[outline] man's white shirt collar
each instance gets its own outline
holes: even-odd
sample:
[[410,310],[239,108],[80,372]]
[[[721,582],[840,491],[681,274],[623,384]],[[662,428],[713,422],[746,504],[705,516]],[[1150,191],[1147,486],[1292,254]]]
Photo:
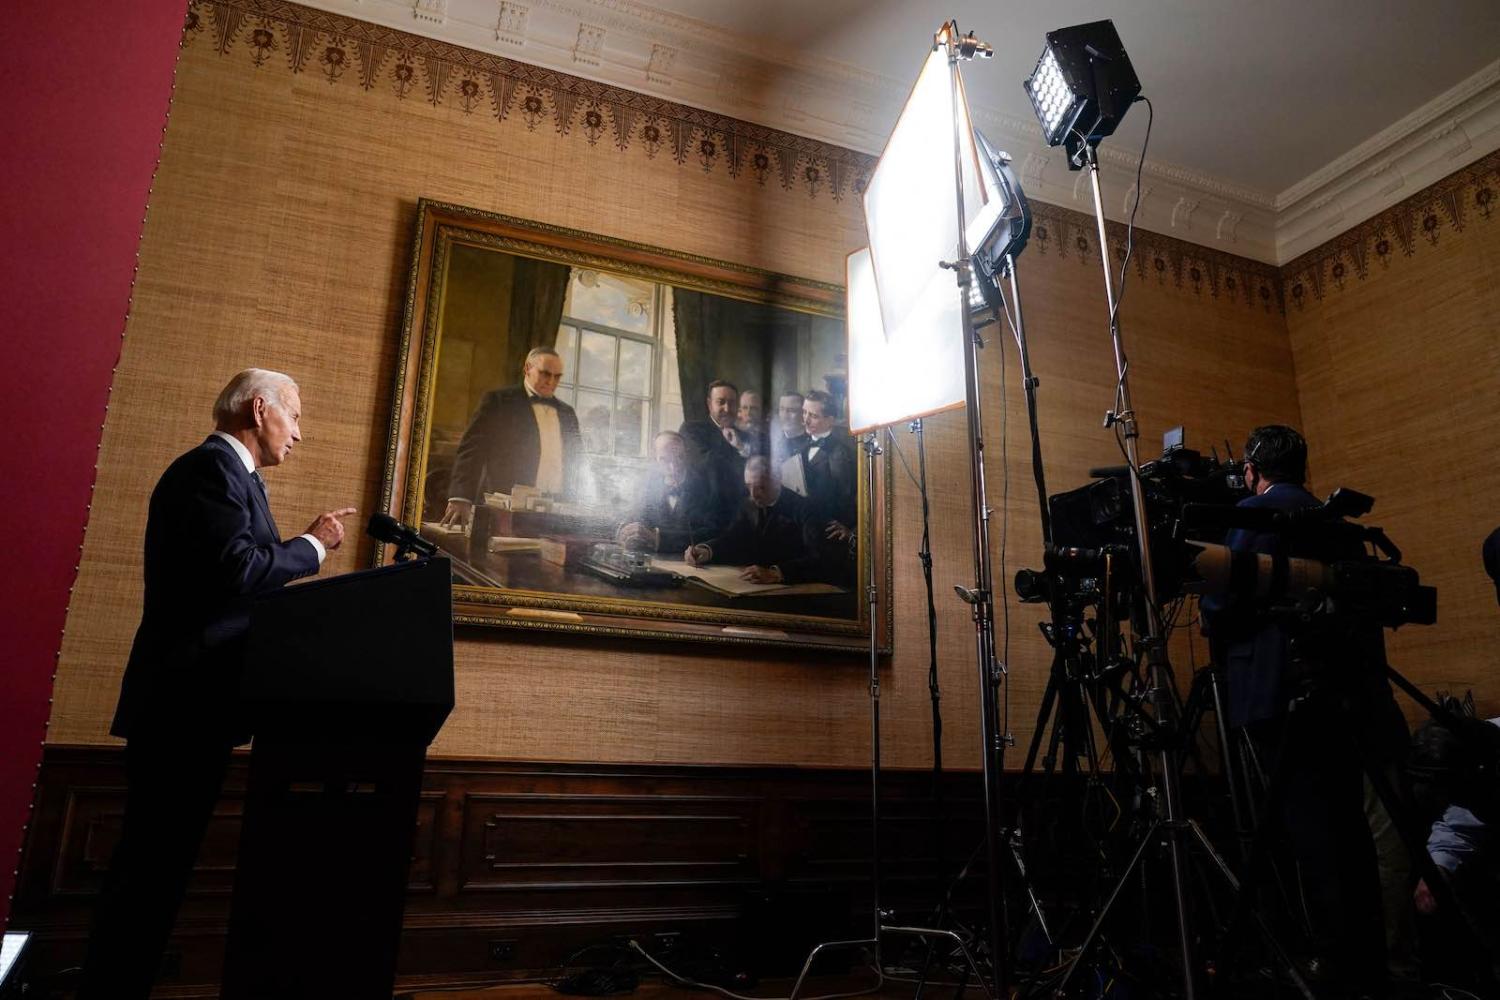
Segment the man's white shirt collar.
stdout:
[[[213,435],[228,442],[245,467],[247,472],[253,475],[255,471],[254,461],[247,447],[235,437],[219,430],[214,430]],[[314,547],[320,567],[326,557],[327,551],[323,543],[312,534],[308,533],[298,536],[308,541]]]
[[213,435],[228,442],[240,459],[248,473],[254,473],[255,467],[253,459],[248,449],[240,440],[229,434],[215,429]]

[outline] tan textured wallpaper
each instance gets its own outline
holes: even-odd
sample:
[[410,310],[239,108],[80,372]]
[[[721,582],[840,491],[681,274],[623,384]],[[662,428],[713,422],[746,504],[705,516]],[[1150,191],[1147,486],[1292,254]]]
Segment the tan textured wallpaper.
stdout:
[[1391,663],[1429,690],[1474,691],[1482,717],[1500,714],[1500,656],[1496,655],[1500,610],[1480,559],[1480,544],[1500,520],[1500,335],[1500,154],[1493,154],[1286,267],[1287,315],[1315,485],[1322,495],[1341,484],[1374,495],[1377,505],[1364,520],[1385,528],[1410,565],[1439,590],[1438,625],[1401,629],[1387,642]]
[[[529,78],[522,67],[269,0],[195,6],[147,224],[134,300],[103,438],[97,491],[64,639],[49,741],[103,743],[140,605],[140,539],[148,495],[162,467],[208,433],[211,399],[230,373],[250,363],[284,369],[301,381],[306,441],[268,480],[283,533],[296,533],[321,509],[353,502],[366,514],[378,493],[416,198],[423,196],[827,281],[841,281],[844,254],[864,242],[856,187],[869,159],[562,77]],[[435,754],[528,759],[861,766],[869,759],[866,665],[859,657],[818,659],[664,644],[639,647],[500,631],[463,631],[457,639],[458,706],[434,748]],[[1255,422],[1300,419],[1278,287],[1269,268],[1140,233],[1123,312],[1146,455],[1156,452],[1164,428],[1185,422],[1191,444],[1240,439]],[[1115,385],[1094,231],[1088,218],[1038,205],[1038,231],[1020,263],[1051,490],[1082,484],[1088,467],[1117,462],[1114,440],[1099,426]],[[977,766],[979,746],[971,624],[951,585],[972,582],[962,413],[929,422],[946,762]],[[887,763],[923,767],[931,759],[925,610],[916,551],[920,534],[914,490],[897,475],[896,650],[882,677]],[[1015,354],[991,328],[985,358],[993,540],[1005,543],[1003,588],[1016,568],[1039,562],[1039,533]],[[1037,632],[1040,608],[1010,606],[1013,728],[1024,746],[1051,656]],[[331,556],[325,573],[365,567],[370,548],[356,542]]]

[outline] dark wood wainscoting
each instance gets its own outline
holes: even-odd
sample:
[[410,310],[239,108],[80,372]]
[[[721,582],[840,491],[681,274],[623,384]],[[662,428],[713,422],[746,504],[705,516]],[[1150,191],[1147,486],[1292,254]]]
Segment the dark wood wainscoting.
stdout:
[[[868,932],[870,877],[870,785],[868,771],[527,763],[433,760],[428,764],[413,851],[399,967],[403,985],[467,984],[543,978],[578,947],[636,936],[644,943],[697,940],[727,948],[761,976],[793,970],[811,944]],[[94,898],[118,836],[123,802],[123,755],[117,749],[50,747],[45,752],[35,814],[28,832],[11,925],[37,932],[34,968],[57,971],[80,961]],[[927,911],[938,899],[938,851],[954,864],[973,850],[983,826],[978,775],[948,774],[943,789],[945,823],[936,824],[930,772],[886,772],[882,785],[885,904],[915,915]],[[162,984],[172,996],[212,995],[220,964],[239,833],[247,758],[236,758],[204,844],[164,968]]]

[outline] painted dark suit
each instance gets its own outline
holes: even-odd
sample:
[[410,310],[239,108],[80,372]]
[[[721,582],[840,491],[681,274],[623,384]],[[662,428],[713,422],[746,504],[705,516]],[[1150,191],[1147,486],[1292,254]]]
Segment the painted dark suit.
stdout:
[[[858,470],[857,455],[853,441],[844,429],[836,428],[820,441],[808,438],[801,451],[808,494],[818,516],[836,520],[851,528],[856,527]],[[816,452],[810,455],[814,445],[818,445]]]
[[678,431],[689,446],[695,463],[701,466],[713,482],[720,507],[721,523],[727,522],[734,514],[740,499],[745,496],[744,477],[745,458],[726,440],[717,424],[707,420],[685,421]]
[[824,541],[820,522],[815,517],[807,501],[793,491],[782,489],[775,503],[768,507],[760,507],[747,497],[741,501],[734,517],[722,534],[705,542],[713,552],[712,560],[719,564],[774,566],[780,568],[784,583],[828,582],[831,575],[830,552]]
[[800,453],[805,447],[809,439],[808,435],[802,433],[789,437],[782,432],[779,427],[773,427],[770,436],[770,455],[778,470],[786,460]]
[[573,408],[562,401],[529,397],[524,386],[519,384],[486,392],[460,441],[450,481],[448,497],[466,499],[482,505],[485,492],[510,492],[516,484],[535,485],[541,454],[541,436],[532,407],[533,402],[555,406],[561,431],[564,495],[575,495],[579,489],[585,459],[578,417]]
[[263,488],[228,441],[212,437],[168,466],[151,497],[144,546],[145,595],[142,618],[129,659],[111,732],[126,739],[127,792],[122,832],[96,916],[79,997],[144,998],[149,992],[233,748],[251,736],[235,705],[252,598],[319,570],[318,552],[307,539],[280,540]]
[[683,482],[674,488],[667,485],[660,471],[653,469],[641,480],[633,509],[625,519],[625,523],[635,522],[659,532],[657,551],[674,554],[720,533],[725,525],[717,484],[700,465],[687,468]]

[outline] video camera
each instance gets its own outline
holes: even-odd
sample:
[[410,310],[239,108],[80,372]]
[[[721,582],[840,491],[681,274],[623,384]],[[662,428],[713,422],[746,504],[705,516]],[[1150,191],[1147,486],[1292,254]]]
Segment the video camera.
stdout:
[[[1313,612],[1363,618],[1391,628],[1410,623],[1431,624],[1436,616],[1435,588],[1422,586],[1415,570],[1401,564],[1401,553],[1381,529],[1352,522],[1373,508],[1373,498],[1349,489],[1337,489],[1323,505],[1292,511],[1237,507],[1238,501],[1247,496],[1239,461],[1205,456],[1184,447],[1182,427],[1167,433],[1162,458],[1144,464],[1140,470],[1158,601],[1169,602],[1190,594],[1248,598],[1270,609],[1295,607],[1304,616]],[[1042,571],[1021,570],[1015,584],[1022,601],[1076,600],[1080,594],[1098,595],[1100,567],[1108,560],[1121,569],[1113,574],[1123,602],[1139,599],[1135,589],[1140,581],[1128,466],[1091,470],[1094,482],[1049,498],[1053,538]],[[1233,550],[1223,543],[1231,530],[1275,534],[1281,541],[1273,555]]]
[[[1016,589],[1023,602],[1049,601],[1070,596],[1077,586],[1092,592],[1106,558],[1111,556],[1122,584],[1140,580],[1128,465],[1091,469],[1092,483],[1048,497],[1053,541],[1045,556],[1045,570],[1023,570],[1017,574]],[[1165,434],[1162,457],[1144,464],[1140,469],[1159,595],[1165,600],[1179,592],[1185,584],[1177,528],[1183,506],[1191,504],[1231,507],[1246,495],[1240,463],[1185,448],[1183,428],[1178,427]]]

